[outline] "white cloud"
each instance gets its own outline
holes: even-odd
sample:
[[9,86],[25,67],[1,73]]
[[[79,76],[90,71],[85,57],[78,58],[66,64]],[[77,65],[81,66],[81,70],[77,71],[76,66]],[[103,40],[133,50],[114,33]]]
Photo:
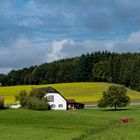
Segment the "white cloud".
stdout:
[[118,52],[140,52],[140,31],[136,32],[135,32],[129,35],[128,38],[124,39],[120,41],[118,39],[118,41],[114,46],[113,51]]
[[60,59],[67,57],[65,53],[65,52],[62,51],[63,47],[67,46],[68,45],[74,45],[74,41],[73,41],[69,39],[63,39],[65,40],[57,41],[53,41],[50,49],[49,53],[46,54],[46,61],[48,61],[48,62]]
[[128,36],[128,37],[124,39],[108,40],[91,40],[79,41],[75,41],[71,39],[66,39],[58,41],[53,41],[49,51],[46,54],[46,61],[48,61],[48,62],[64,58],[72,57],[81,55],[81,54],[89,52],[89,53],[97,51],[105,51],[107,50],[113,52],[140,52],[140,39],[139,41],[140,35],[140,31],[133,33]]
[[140,44],[140,31],[136,32],[135,32],[131,34],[130,35],[126,41],[126,43]]
[[26,38],[20,38],[16,40],[15,41],[10,47],[0,47],[0,67],[6,68],[7,67],[17,68],[22,67],[38,64],[42,62],[44,62],[43,58],[42,54],[43,56],[43,49],[40,48],[42,47],[34,47],[34,45],[31,40],[30,40]]
[[72,57],[76,56],[80,56],[82,54],[89,52],[89,53],[97,51],[103,51],[107,50],[113,52],[140,52],[140,42],[139,37],[140,39],[140,31],[139,31],[129,35],[128,37],[124,39],[108,40],[91,40],[77,41],[70,39],[56,40],[49,43],[48,42],[46,38],[35,38],[31,40],[23,37],[16,40],[12,43],[10,47],[0,47],[0,72],[4,71],[6,72],[11,69],[14,68],[20,68],[44,63],[45,62],[50,62],[55,60],[59,60],[59,59]]
[[71,39],[66,39],[58,41],[53,41],[49,50],[50,51],[46,53],[46,61],[48,62],[64,58],[75,57],[75,56],[79,56],[84,53],[99,51],[111,50],[116,42],[114,41],[95,41],[97,40],[93,41],[91,40],[79,41],[75,41]]

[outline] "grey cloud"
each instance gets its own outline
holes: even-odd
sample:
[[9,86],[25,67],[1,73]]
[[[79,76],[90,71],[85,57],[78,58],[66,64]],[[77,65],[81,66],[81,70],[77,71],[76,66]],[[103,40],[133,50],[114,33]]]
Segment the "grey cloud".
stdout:
[[113,51],[116,52],[122,53],[123,52],[140,52],[140,44],[130,44],[123,42],[125,43],[117,43],[114,47]]
[[103,51],[111,49],[114,45],[115,43],[112,41],[89,41],[91,40],[83,41],[76,41],[69,39],[65,39],[60,41],[55,41],[53,42],[49,51],[48,53],[47,51],[46,57],[46,61],[52,61],[64,58],[79,56],[82,54],[89,53],[97,51]]
[[[8,28],[9,26],[9,33],[13,28],[16,24],[15,31],[17,35],[19,33],[28,35],[28,34],[33,32],[33,30],[40,32],[45,32],[51,36],[51,34],[56,34],[63,35],[64,33],[65,38],[69,38],[71,34],[69,33],[73,32],[73,37],[77,38],[80,37],[79,33],[76,37],[77,32],[81,31],[81,35],[82,36],[89,34],[90,37],[94,36],[94,37],[98,38],[98,36],[103,36],[107,38],[120,35],[125,35],[134,31],[139,30],[140,26],[140,15],[139,17],[140,10],[139,5],[140,7],[140,1],[136,0],[134,2],[131,0],[119,0],[115,1],[111,0],[77,0],[79,1],[73,0],[53,0],[49,1],[43,0],[31,0],[27,1],[19,8],[14,8],[15,3],[19,1],[17,0],[13,2],[7,0],[5,3],[4,0],[0,6],[0,13],[0,17],[2,18],[0,26]],[[47,30],[56,29],[55,33],[54,31],[47,32]],[[71,32],[66,32],[68,28]],[[55,37],[52,41],[50,37],[51,42],[56,39]],[[85,32],[82,32],[83,29],[85,29]],[[5,22],[8,23],[7,26],[5,24]],[[26,32],[22,31],[26,29]],[[90,39],[87,36],[86,39]]]
[[41,39],[32,41],[28,39],[24,38],[20,38],[15,41],[11,46],[12,47],[0,47],[0,71],[5,71],[5,72],[13,68],[20,68],[44,63],[45,62],[50,62],[52,61],[70,57],[79,56],[84,53],[90,52],[89,53],[97,51],[103,51],[107,50],[113,52],[120,52],[118,53],[125,52],[140,52],[140,39],[139,41],[140,36],[140,32],[137,32],[130,34],[127,38],[119,40],[120,39],[112,40],[91,40],[77,41],[70,39],[65,39],[56,41],[52,41],[49,45],[46,39],[42,39],[41,40],[45,42],[41,44],[39,40]]
[[52,43],[52,44],[49,51],[46,55],[46,59],[47,61],[51,61],[60,59],[70,57],[78,56],[85,53],[89,53],[99,51],[103,51],[107,50],[113,52],[120,52],[118,53],[125,52],[140,52],[140,39],[139,41],[140,36],[140,32],[137,32],[130,34],[129,37],[125,38],[126,39],[106,40],[91,40],[79,41],[75,41],[70,39],[66,39],[59,41],[55,41],[55,43]]
[[[17,68],[30,66],[31,65],[39,64],[43,62],[45,58],[43,55],[43,49],[39,48],[35,48],[31,41],[27,39],[23,38],[19,38],[21,39],[17,39],[11,46],[12,47],[0,47],[0,67],[6,68],[7,67]],[[45,56],[45,53],[44,54]]]
[[[66,0],[31,0],[25,1],[21,4],[18,0],[1,0],[0,5],[0,16],[1,20],[0,23],[0,69],[6,70],[12,68],[18,68],[55,60],[63,58],[76,56],[82,54],[82,53],[106,50],[118,52],[140,52],[140,41],[139,43],[140,33],[139,31],[140,27],[140,15],[139,17],[140,9],[140,1],[138,0],[133,1],[131,0]],[[47,40],[42,42],[42,39]],[[120,37],[123,36],[123,39]]]
[[113,51],[118,52],[140,52],[140,31],[133,33],[129,35],[129,37],[121,41],[118,41],[114,46],[114,47]]

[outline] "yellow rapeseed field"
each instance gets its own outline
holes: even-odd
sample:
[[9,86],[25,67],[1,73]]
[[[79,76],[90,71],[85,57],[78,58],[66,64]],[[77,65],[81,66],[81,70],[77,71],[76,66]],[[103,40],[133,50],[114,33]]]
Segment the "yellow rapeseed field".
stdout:
[[[14,86],[4,87],[0,87],[0,96],[6,97],[5,98],[5,103],[8,104],[16,103],[15,100],[15,95],[20,94],[18,93],[22,90],[25,90],[29,92],[32,88],[37,88],[51,86],[58,90],[65,98],[71,98],[77,100],[75,101],[84,102],[95,101],[99,100],[102,96],[103,91],[105,91],[110,85],[114,85],[113,84],[107,83],[89,82],[83,82],[81,83],[71,83],[55,84],[41,85],[37,85],[19,86]],[[132,90],[128,89],[128,94],[131,99],[140,99],[140,92],[139,92]]]

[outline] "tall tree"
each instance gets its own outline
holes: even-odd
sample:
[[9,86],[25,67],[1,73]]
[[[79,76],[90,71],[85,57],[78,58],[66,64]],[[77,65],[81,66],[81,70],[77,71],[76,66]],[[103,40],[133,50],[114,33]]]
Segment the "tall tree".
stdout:
[[134,65],[133,68],[131,75],[131,76],[130,79],[131,77],[130,87],[133,89],[140,91],[140,59],[136,60]]
[[97,63],[93,66],[93,79],[94,81],[107,82],[111,82],[112,79],[111,74],[111,70],[109,69],[111,69],[110,65],[110,61],[101,61]]
[[126,94],[127,91],[124,87],[120,86],[110,86],[107,91],[104,91],[103,96],[101,99],[100,101],[99,99],[98,106],[102,108],[106,108],[107,106],[114,107],[115,109],[115,110],[119,107],[125,107],[130,103],[130,99]]

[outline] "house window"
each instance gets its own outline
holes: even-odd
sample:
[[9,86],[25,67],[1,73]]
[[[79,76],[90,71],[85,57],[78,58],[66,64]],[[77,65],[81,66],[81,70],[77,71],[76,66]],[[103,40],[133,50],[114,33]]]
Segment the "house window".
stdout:
[[52,103],[51,108],[55,108],[55,104],[53,104]]
[[63,108],[63,104],[59,104],[59,108]]
[[50,95],[47,97],[48,101],[49,102],[54,102],[54,96],[52,95]]

